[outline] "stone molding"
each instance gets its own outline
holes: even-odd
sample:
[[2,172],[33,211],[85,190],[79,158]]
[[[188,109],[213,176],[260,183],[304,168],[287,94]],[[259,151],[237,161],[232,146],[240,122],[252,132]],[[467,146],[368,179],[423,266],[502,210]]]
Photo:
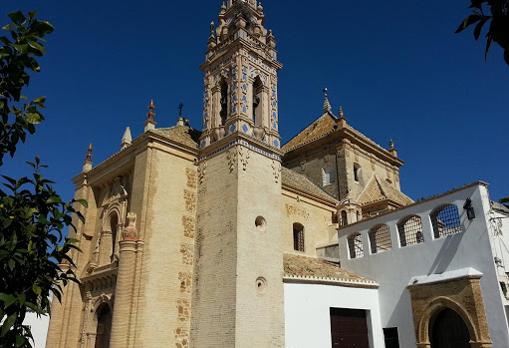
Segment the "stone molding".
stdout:
[[471,339],[471,347],[486,348],[492,348],[492,343],[487,322],[483,297],[479,277],[466,276],[467,277],[430,284],[412,285],[408,287],[411,297],[415,328],[416,332],[416,340],[418,348],[430,348],[431,344],[429,334],[429,326],[435,316],[443,309],[449,309],[453,310],[462,318],[468,329]]

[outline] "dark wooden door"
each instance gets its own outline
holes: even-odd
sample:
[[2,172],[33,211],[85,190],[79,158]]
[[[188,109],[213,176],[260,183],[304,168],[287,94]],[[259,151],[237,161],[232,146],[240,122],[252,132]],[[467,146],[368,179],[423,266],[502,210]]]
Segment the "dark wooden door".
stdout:
[[470,335],[468,329],[463,320],[456,312],[450,309],[445,309],[438,314],[430,327],[430,336],[432,344],[431,345],[432,348],[470,348]]
[[332,348],[369,348],[367,317],[366,311],[362,310],[331,308],[330,311],[332,343]]

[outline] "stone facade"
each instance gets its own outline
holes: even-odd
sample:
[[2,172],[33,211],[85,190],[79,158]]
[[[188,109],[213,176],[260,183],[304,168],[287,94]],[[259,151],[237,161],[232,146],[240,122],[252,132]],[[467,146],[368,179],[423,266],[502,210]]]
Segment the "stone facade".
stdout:
[[466,325],[470,334],[472,348],[492,348],[492,343],[490,337],[479,277],[467,277],[461,279],[451,280],[440,283],[428,284],[409,286],[409,290],[411,295],[414,320],[414,324],[416,329],[416,335],[417,347],[422,348],[427,348],[431,347],[429,335],[429,328],[434,318],[441,310],[448,309],[452,309],[462,318]]

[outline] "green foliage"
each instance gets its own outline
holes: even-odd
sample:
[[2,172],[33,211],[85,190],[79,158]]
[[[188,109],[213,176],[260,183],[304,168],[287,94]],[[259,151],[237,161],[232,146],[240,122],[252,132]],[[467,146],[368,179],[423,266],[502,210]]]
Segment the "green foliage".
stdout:
[[37,157],[35,162],[28,162],[34,169],[33,179],[25,177],[18,180],[3,176],[5,181],[0,192],[0,227],[2,232],[0,236],[0,318],[6,319],[0,327],[0,341],[3,347],[29,347],[30,329],[22,324],[28,310],[42,315],[50,312],[49,294],[53,295],[60,300],[63,287],[71,281],[77,282],[76,276],[73,270],[74,263],[68,252],[74,249],[78,250],[74,240],[64,237],[63,232],[66,228],[74,228],[73,215],[83,220],[83,216],[76,210],[76,203],[87,204],[83,201],[64,203],[51,186],[52,182],[42,177],[41,170],[44,166]]
[[[52,182],[43,177],[41,171],[44,167],[37,156],[34,162],[28,162],[33,169],[32,178],[24,177],[18,180],[3,175],[0,182],[0,348],[30,347],[33,340],[30,327],[22,324],[28,312],[35,312],[38,316],[50,314],[50,294],[60,300],[65,286],[70,282],[78,282],[74,271],[75,265],[72,259],[73,251],[79,251],[74,240],[65,237],[65,231],[75,229],[73,222],[84,217],[77,209],[84,201],[64,202],[52,187]],[[44,44],[43,37],[53,31],[53,27],[48,22],[36,20],[34,11],[25,16],[21,11],[9,15],[12,22],[2,28],[10,32],[10,37],[0,37],[0,164],[1,167],[5,153],[14,156],[19,141],[24,142],[27,135],[35,132],[35,126],[44,119],[39,109],[44,108],[44,97],[29,101],[22,95],[23,89],[27,87],[30,81],[29,72],[40,72],[40,67],[36,59],[44,54]]]
[[[482,33],[484,26],[489,23],[489,27],[486,36],[485,58],[487,58],[488,53],[493,42],[498,43],[504,51],[504,59],[509,66],[509,0],[471,0],[471,4],[469,8],[473,10],[472,14],[465,18],[456,31],[457,34],[469,27],[475,25],[473,32],[474,37],[477,41]],[[489,14],[485,13],[489,10]]]
[[2,27],[2,30],[9,32],[9,35],[0,37],[0,161],[1,166],[5,154],[14,155],[19,141],[24,142],[27,134],[34,134],[36,125],[40,123],[44,118],[40,110],[44,108],[45,98],[41,97],[30,101],[22,95],[22,91],[30,82],[30,72],[39,73],[41,69],[37,59],[45,54],[44,37],[54,31],[53,27],[49,22],[37,20],[35,11],[25,15],[21,12],[16,12],[8,15],[12,22]]

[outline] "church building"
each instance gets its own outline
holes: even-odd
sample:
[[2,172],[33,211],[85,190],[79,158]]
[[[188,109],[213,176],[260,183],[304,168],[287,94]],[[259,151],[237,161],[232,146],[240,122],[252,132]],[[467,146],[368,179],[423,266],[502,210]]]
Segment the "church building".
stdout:
[[76,222],[81,253],[73,253],[81,283],[67,285],[61,302],[54,300],[46,348],[247,348],[448,347],[509,348],[508,316],[509,300],[509,208],[490,201],[486,183],[478,182],[416,203],[401,191],[400,170],[403,164],[392,141],[386,149],[353,128],[344,109],[333,110],[326,90],[315,120],[285,144],[281,142],[278,103],[278,73],[283,66],[278,60],[276,35],[266,27],[264,7],[255,0],[228,0],[221,5],[218,22],[211,24],[206,56],[201,68],[204,78],[202,129],[194,129],[182,115],[173,127],[158,126],[155,103],[150,101],[143,134],[133,139],[129,127],[125,132],[118,151],[98,165],[92,163],[93,147],[89,147],[81,173],[74,178],[75,198],[88,200],[88,208],[80,208],[87,222]]

